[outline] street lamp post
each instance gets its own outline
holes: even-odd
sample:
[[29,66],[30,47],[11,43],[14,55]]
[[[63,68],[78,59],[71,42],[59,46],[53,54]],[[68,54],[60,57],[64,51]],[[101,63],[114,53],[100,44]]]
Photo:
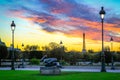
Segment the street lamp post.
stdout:
[[62,61],[63,49],[63,43],[64,42],[60,41],[60,45],[61,51],[60,49],[61,53],[61,59]]
[[114,66],[113,53],[113,39],[112,36],[110,40],[111,44],[111,70],[114,70],[115,69]]
[[104,27],[103,29],[104,18],[105,12],[103,8],[105,7],[101,7],[101,9],[99,13],[101,18],[102,28],[102,47],[101,60],[101,72],[106,72],[105,64],[105,60],[104,47]]
[[[24,68],[24,53],[22,53],[22,68]],[[22,42],[22,48],[24,51],[23,47],[24,49],[24,44]]]
[[15,70],[14,63],[14,33],[16,25],[15,24],[13,20],[11,24],[12,36],[12,59],[11,66],[11,70]]

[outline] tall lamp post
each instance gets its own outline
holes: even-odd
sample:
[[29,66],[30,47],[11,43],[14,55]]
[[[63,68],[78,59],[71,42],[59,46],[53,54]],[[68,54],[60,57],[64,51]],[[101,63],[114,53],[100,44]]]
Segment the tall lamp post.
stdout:
[[61,51],[61,59],[62,61],[63,51],[63,43],[64,42],[60,41],[60,45]]
[[12,36],[12,59],[11,66],[11,70],[15,70],[14,63],[14,33],[16,25],[15,24],[13,20],[11,24]]
[[[24,53],[22,53],[22,68],[24,68]],[[22,42],[22,48],[24,52],[24,44]]]
[[112,36],[110,40],[111,44],[111,70],[114,70],[115,69],[114,66],[113,53],[113,39]]
[[99,13],[101,18],[102,28],[102,47],[101,60],[101,72],[106,72],[105,64],[105,60],[104,47],[104,30],[103,26],[104,20],[104,15],[106,14],[104,10],[104,7],[101,7],[101,9]]

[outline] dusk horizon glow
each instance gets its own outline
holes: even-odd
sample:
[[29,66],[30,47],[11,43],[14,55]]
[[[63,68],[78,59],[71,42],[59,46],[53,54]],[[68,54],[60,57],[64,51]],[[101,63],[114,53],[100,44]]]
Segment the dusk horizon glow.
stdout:
[[119,9],[120,0],[112,1],[114,0],[0,0],[0,9],[1,7],[0,16],[0,37],[3,42],[5,42],[8,47],[10,46],[11,42],[11,37],[12,35],[10,26],[13,19],[16,25],[15,34],[15,47],[17,47],[21,48],[22,43],[25,45],[36,45],[40,46],[40,50],[42,49],[41,47],[47,45],[51,42],[55,42],[59,44],[61,40],[62,41],[64,46],[67,47],[68,51],[70,50],[74,50],[81,51],[82,49],[83,33],[87,34],[85,35],[86,40],[86,49],[89,50],[91,49],[95,51],[100,51],[101,49],[101,19],[99,14],[99,10],[100,12],[102,6],[103,6],[106,13],[104,21],[104,47],[109,46],[110,48],[110,38],[112,37],[114,42],[113,43],[113,50],[118,51],[120,51],[120,7]]

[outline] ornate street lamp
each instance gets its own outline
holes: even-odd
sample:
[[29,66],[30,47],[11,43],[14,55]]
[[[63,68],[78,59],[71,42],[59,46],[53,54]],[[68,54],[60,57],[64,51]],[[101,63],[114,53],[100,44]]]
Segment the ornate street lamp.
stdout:
[[61,40],[60,42],[60,46],[63,46],[63,42]]
[[63,43],[64,42],[60,41],[60,45],[61,51],[61,59],[62,61],[63,51]]
[[[24,68],[24,53],[22,53],[22,68]],[[22,42],[22,48],[24,52],[24,44]]]
[[12,36],[12,59],[11,66],[11,70],[15,70],[14,63],[14,57],[15,59],[14,54],[14,33],[16,25],[15,24],[13,20],[11,24]]
[[112,36],[110,40],[111,44],[111,70],[115,70],[114,66],[113,53],[113,40]]
[[101,72],[106,72],[105,64],[105,60],[104,47],[104,27],[103,29],[104,18],[105,14],[106,14],[104,10],[104,7],[101,7],[101,9],[99,13],[101,18],[102,28],[102,47],[101,60]]
[[111,36],[110,40],[111,44],[111,51],[113,51],[113,38]]

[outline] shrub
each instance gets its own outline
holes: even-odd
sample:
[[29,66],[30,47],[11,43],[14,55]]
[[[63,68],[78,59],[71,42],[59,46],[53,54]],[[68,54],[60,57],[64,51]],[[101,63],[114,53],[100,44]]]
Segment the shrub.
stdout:
[[60,64],[64,66],[68,66],[69,65],[66,61],[62,60],[60,60]]
[[39,65],[40,64],[40,60],[35,58],[33,58],[30,60],[30,64],[33,65]]

